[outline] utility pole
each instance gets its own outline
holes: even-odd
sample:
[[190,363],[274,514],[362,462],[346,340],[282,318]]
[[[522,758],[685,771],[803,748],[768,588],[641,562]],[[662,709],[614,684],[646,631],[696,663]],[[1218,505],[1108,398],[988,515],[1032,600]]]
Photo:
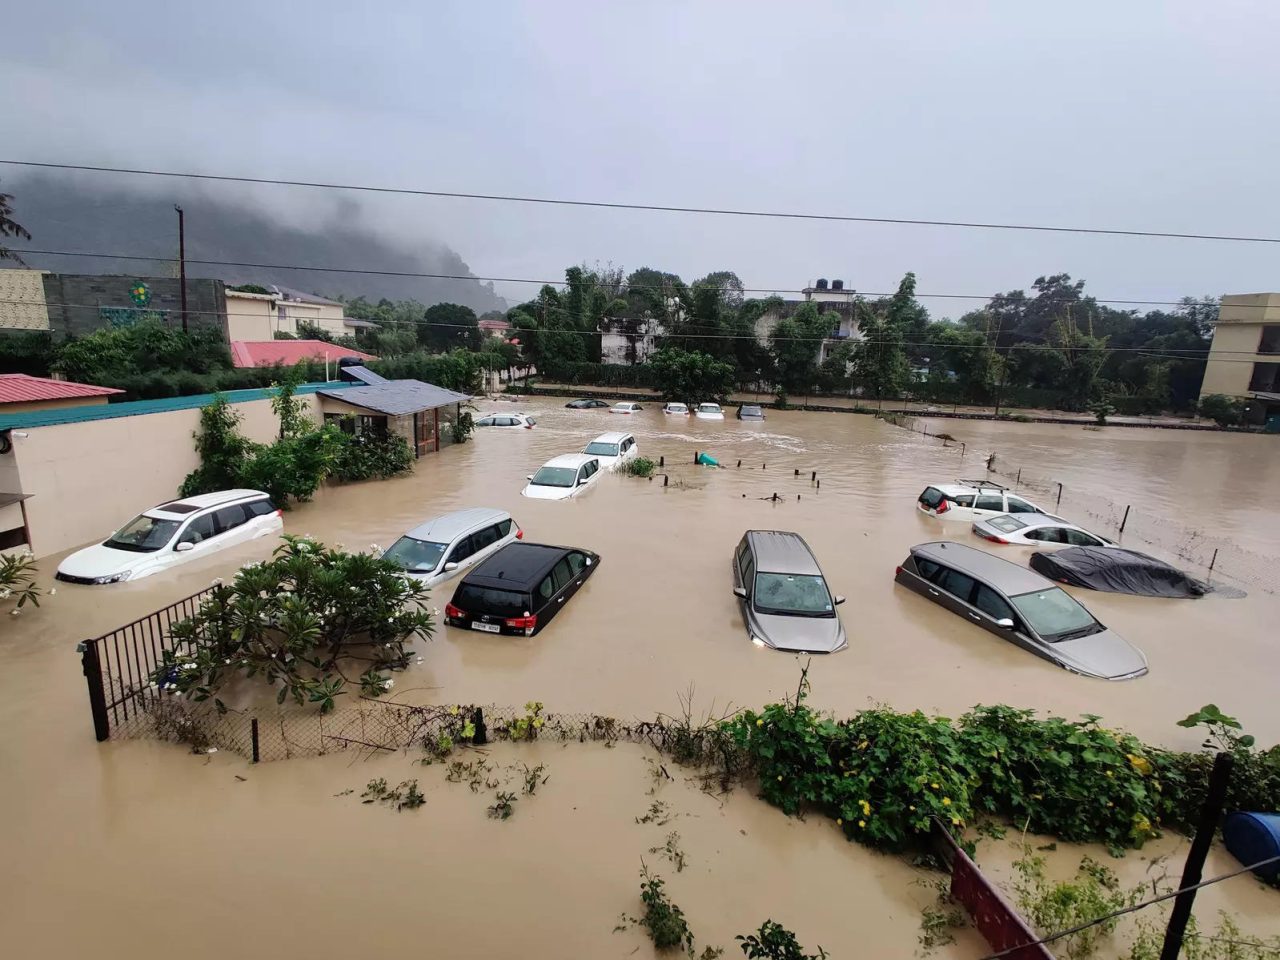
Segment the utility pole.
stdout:
[[185,263],[185,245],[184,212],[181,206],[175,204],[174,208],[178,215],[179,249],[179,273],[181,304],[181,315],[182,329],[184,333],[188,332],[188,308]]

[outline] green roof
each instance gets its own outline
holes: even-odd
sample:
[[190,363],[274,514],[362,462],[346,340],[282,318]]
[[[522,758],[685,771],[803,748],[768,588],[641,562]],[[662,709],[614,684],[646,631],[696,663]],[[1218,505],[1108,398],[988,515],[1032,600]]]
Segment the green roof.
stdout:
[[[23,429],[117,418],[198,408],[208,405],[217,394],[200,394],[187,396],[70,407],[8,414],[0,414],[0,430]],[[270,398],[276,394],[277,387],[225,391],[220,394],[233,404]],[[298,395],[313,394],[321,390],[333,391],[356,386],[345,382],[326,382],[299,385],[296,389]]]

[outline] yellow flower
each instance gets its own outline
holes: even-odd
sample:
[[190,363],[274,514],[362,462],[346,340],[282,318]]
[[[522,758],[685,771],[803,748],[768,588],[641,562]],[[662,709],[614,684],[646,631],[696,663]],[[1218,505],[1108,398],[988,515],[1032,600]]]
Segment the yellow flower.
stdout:
[[1106,805],[1109,808],[1114,807],[1114,803],[1110,801],[1108,801]]
[[763,724],[763,718],[758,718],[756,722],[757,727],[761,727]]
[[959,817],[952,817],[951,820],[952,824],[957,826],[961,824],[961,821]]
[[1109,778],[1113,778],[1114,775],[1112,770],[1107,770],[1105,775]]
[[1127,755],[1129,761],[1135,770],[1144,776],[1150,776],[1153,772],[1153,767],[1149,760],[1143,757],[1132,754]]
[[534,728],[541,728],[544,724],[543,718],[539,717],[534,719],[533,724]]
[[861,828],[865,828],[866,825],[865,820],[859,820],[857,825]]
[[781,775],[778,775],[777,777],[777,781],[781,782],[783,778]]
[[871,807],[868,801],[862,800],[860,804],[864,816],[869,816],[871,812]]
[[934,790],[939,789],[939,784],[935,782],[931,782],[931,786]]
[[909,808],[910,811],[915,811],[916,809],[917,808],[913,805],[910,805]]
[[947,806],[951,805],[951,799],[945,796],[942,800],[943,806]]
[[857,745],[857,749],[861,751],[866,749],[869,745],[869,741],[864,739]]
[[459,711],[458,707],[455,705],[451,706],[449,711],[450,715],[454,716],[458,715]]
[[1043,799],[1043,795],[1038,793],[1034,794],[1032,794],[1032,799],[1039,800]]
[[840,817],[836,821],[838,826],[842,826],[843,825],[843,821]]

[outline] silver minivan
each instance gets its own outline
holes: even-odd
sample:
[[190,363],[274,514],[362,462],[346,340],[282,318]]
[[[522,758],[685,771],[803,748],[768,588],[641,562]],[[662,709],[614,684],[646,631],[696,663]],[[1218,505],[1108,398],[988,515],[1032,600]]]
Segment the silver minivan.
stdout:
[[505,545],[523,537],[523,532],[507,511],[488,508],[470,508],[434,518],[410,530],[383,553],[383,558],[401,566],[409,576],[421,581],[427,586],[432,586],[482,561]]
[[1136,678],[1149,672],[1144,653],[1096,620],[1086,608],[1050,580],[1032,570],[958,542],[932,542],[914,546],[896,572],[895,581],[1001,637],[1074,673],[1101,679],[1120,680]]
[[835,607],[845,602],[843,597],[832,595],[814,556],[804,539],[794,532],[753,530],[746,532],[735,551],[733,563],[734,593],[739,601],[744,621],[753,644],[792,652],[832,653],[847,647],[847,637]]

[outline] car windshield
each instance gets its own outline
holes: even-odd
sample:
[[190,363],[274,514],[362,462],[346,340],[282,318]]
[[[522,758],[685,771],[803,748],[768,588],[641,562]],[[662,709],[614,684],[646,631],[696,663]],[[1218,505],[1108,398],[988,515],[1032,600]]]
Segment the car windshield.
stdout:
[[530,416],[523,417],[525,423],[529,426],[535,426],[537,422],[536,419]]
[[587,454],[603,456],[618,456],[618,443],[597,442],[589,443],[583,452]]
[[577,468],[544,466],[536,472],[531,482],[533,485],[568,488],[574,485],[577,475]]
[[138,552],[155,552],[169,543],[182,521],[156,518],[142,515],[129,522],[103,544],[108,547]]
[[1050,642],[1071,639],[1100,631],[1102,628],[1083,606],[1057,586],[1046,590],[1010,597],[1013,604],[1019,613],[1041,638]]
[[754,604],[759,612],[770,614],[821,617],[834,616],[834,607],[823,577],[816,575],[798,575],[761,572],[757,574],[755,581]]
[[745,415],[757,415],[761,413],[761,408],[758,406],[743,406],[740,411]]
[[698,409],[703,412],[719,412],[720,410],[719,404],[705,403],[704,404],[700,404]]
[[989,525],[1003,532],[1014,532],[1027,526],[1028,524],[1011,516],[1002,516],[993,518],[988,521]]
[[473,617],[479,614],[486,614],[504,617],[521,617],[529,614],[528,603],[524,594],[514,591],[490,588],[464,583],[459,588],[453,600],[454,605],[459,607]]
[[436,568],[448,547],[448,543],[442,543],[420,540],[404,535],[392,545],[383,555],[383,559],[392,561],[408,572],[429,572]]

